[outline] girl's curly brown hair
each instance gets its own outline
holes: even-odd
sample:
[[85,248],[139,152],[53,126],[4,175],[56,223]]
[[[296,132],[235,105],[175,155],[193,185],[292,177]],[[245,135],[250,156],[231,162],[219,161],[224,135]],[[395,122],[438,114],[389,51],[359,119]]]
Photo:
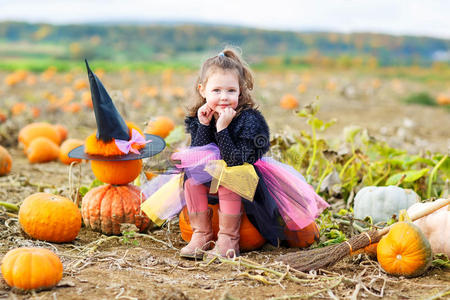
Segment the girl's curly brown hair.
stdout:
[[218,69],[225,70],[232,70],[237,72],[239,80],[240,93],[236,110],[237,115],[244,109],[253,108],[257,107],[250,93],[253,88],[254,82],[252,73],[248,65],[234,49],[227,47],[219,54],[206,60],[203,64],[200,70],[199,76],[196,83],[195,90],[195,94],[193,102],[187,109],[187,115],[193,117],[197,116],[197,110],[207,101],[201,95],[198,89],[199,85],[205,86],[210,74]]

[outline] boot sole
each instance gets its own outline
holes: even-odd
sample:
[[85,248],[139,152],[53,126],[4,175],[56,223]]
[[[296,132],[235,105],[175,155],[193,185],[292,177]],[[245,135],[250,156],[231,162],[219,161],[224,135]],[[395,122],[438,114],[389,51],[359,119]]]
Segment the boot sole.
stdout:
[[200,254],[180,254],[180,257],[185,258],[199,260],[203,260],[204,258],[204,254],[202,253],[198,253]]

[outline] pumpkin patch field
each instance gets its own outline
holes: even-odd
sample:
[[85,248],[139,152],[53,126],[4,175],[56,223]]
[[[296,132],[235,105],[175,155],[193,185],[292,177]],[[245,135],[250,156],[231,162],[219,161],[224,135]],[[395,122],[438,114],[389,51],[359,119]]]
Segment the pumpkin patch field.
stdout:
[[[247,219],[241,223],[242,255],[236,260],[217,258],[201,261],[180,259],[179,252],[192,233],[187,215],[183,213],[158,227],[139,208],[144,200],[140,189],[150,180],[157,180],[163,171],[171,168],[169,155],[189,144],[183,128],[184,112],[194,91],[196,72],[188,69],[167,69],[149,72],[134,70],[110,71],[96,68],[93,60],[90,65],[105,86],[122,117],[144,132],[162,136],[166,142],[166,149],[158,155],[108,170],[104,165],[69,158],[67,154],[95,132],[96,126],[87,75],[82,68],[64,71],[51,67],[41,73],[24,70],[0,71],[0,258],[1,262],[0,299],[410,299],[446,299],[450,298],[449,219],[450,211],[445,208],[412,225],[405,211],[412,206],[449,197],[450,175],[450,106],[442,98],[449,95],[450,70],[423,69],[418,67],[365,70],[336,69],[331,71],[318,68],[291,70],[256,70],[253,95],[269,125],[271,133],[271,149],[267,154],[299,170],[313,187],[331,206],[305,229],[285,232],[291,239],[276,246],[267,243]],[[277,260],[281,255],[339,244],[370,229],[379,229],[391,224],[396,224],[377,246],[354,252],[332,266],[302,273]],[[419,101],[422,93],[435,100],[434,105],[425,105]],[[114,170],[120,170],[120,180],[113,174]]]

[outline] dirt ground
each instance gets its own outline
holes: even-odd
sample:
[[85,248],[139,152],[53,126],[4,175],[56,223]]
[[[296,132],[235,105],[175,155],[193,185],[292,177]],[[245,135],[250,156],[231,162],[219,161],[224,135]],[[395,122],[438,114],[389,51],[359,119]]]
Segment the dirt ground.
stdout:
[[[433,267],[423,276],[411,279],[393,277],[384,273],[377,262],[362,254],[348,258],[329,269],[308,274],[295,272],[276,262],[278,256],[298,249],[278,248],[267,245],[257,251],[243,253],[241,261],[217,263],[198,262],[180,259],[178,255],[180,248],[185,245],[180,236],[177,220],[173,220],[170,225],[163,228],[154,227],[146,234],[131,237],[127,240],[122,237],[108,237],[84,228],[73,242],[61,244],[49,243],[30,239],[20,228],[17,219],[0,213],[0,257],[12,248],[36,246],[48,248],[58,254],[64,264],[64,273],[63,278],[58,285],[50,290],[25,293],[9,288],[4,280],[0,280],[0,298],[11,299],[297,299],[301,297],[313,299],[344,299],[354,296],[358,299],[421,299],[440,294],[449,289],[450,272]],[[15,160],[12,174],[0,178],[1,200],[18,203],[28,195],[39,190],[52,192],[57,188],[61,194],[68,194],[70,189],[68,185],[68,167],[56,162],[31,166],[18,149],[10,149]],[[81,171],[82,184],[88,184],[93,177],[87,164],[83,164]],[[282,275],[271,275],[257,268],[247,267],[249,262],[277,272]],[[79,177],[79,168],[74,168],[75,179]],[[289,279],[286,273],[295,276],[298,282]]]
[[[154,227],[147,233],[126,239],[122,237],[107,237],[83,227],[74,242],[62,244],[48,243],[31,239],[21,230],[16,218],[6,214],[0,208],[0,258],[12,248],[30,246],[46,247],[56,252],[64,264],[64,276],[60,283],[49,291],[23,292],[11,289],[4,280],[0,280],[0,298],[5,299],[301,299],[380,299],[438,299],[439,295],[449,292],[450,271],[431,267],[423,276],[411,279],[389,276],[382,271],[378,263],[362,254],[345,259],[333,267],[308,274],[299,273],[276,262],[277,257],[285,253],[300,250],[274,247],[267,245],[257,251],[243,253],[241,260],[208,263],[183,260],[178,257],[179,249],[185,245],[180,236],[177,220],[162,228]],[[321,106],[319,117],[325,120],[335,118],[339,121],[323,135],[327,140],[341,139],[344,126],[355,125],[367,128],[375,138],[387,141],[390,145],[414,152],[430,150],[447,153],[450,145],[450,113],[441,107],[407,106],[397,101],[387,80],[378,91],[368,92],[357,87],[364,81],[369,82],[371,78],[364,78],[353,83],[355,92],[325,92],[318,83],[300,97],[301,104],[305,104],[319,95]],[[88,185],[94,178],[88,164],[73,168],[72,188],[69,181],[69,168],[58,162],[31,165],[17,145],[7,145],[14,161],[12,171],[8,176],[0,177],[0,200],[18,204],[27,196],[38,191],[56,192],[68,196],[78,184]],[[285,85],[279,87],[274,84],[258,93],[262,111],[269,123],[272,133],[296,132],[308,129],[305,122],[291,112],[287,112],[278,107],[276,95],[295,87],[297,80],[280,75],[273,75],[273,82],[284,81]],[[72,137],[83,138],[93,129],[92,112],[86,112],[84,116],[68,117],[65,121]],[[414,82],[406,82],[403,87],[410,91],[434,88]],[[149,117],[136,112],[130,112],[127,118],[142,123]],[[165,109],[154,108],[146,110],[146,114],[163,114]],[[332,207],[337,207],[340,203],[332,203]]]

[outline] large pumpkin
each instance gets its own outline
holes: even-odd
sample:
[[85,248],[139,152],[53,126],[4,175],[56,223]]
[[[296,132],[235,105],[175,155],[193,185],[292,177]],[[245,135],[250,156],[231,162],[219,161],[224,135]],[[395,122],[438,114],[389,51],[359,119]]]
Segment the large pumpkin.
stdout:
[[360,190],[355,196],[354,211],[355,218],[363,219],[367,216],[371,216],[374,223],[388,221],[393,214],[398,214],[400,210],[409,208],[413,204],[418,202],[420,198],[415,192],[409,189],[405,189],[395,186],[378,187],[374,186],[368,186]]
[[134,224],[141,232],[147,229],[150,224],[150,220],[140,209],[140,205],[145,199],[142,198],[140,188],[130,184],[126,185],[114,186],[109,184],[97,187],[91,190],[83,197],[81,210],[84,223],[88,227],[95,231],[98,231],[109,235],[113,234],[117,235],[121,233],[120,226],[123,223],[127,223]]
[[315,222],[313,222],[301,230],[294,231],[290,230],[286,227],[284,231],[286,240],[287,240],[289,246],[295,248],[304,248],[308,247],[315,242],[319,240],[319,231],[318,227]]
[[[440,209],[427,216],[426,216],[415,221],[414,222],[422,231],[429,241],[432,249],[433,253],[444,253],[450,258],[450,205],[448,205]],[[426,203],[419,203],[415,204],[408,209],[408,214],[412,214],[414,211],[421,210],[430,205],[432,205],[432,202],[428,202]]]
[[418,227],[412,223],[408,222],[399,222],[394,224],[387,235],[383,236],[377,247],[377,258],[382,268],[388,273],[392,275],[411,277],[419,276],[425,272],[430,265],[432,260],[432,254],[431,247],[429,242]]
[[1,267],[1,271],[4,279],[9,286],[25,290],[49,288],[55,285],[61,280],[63,273],[63,266],[58,256],[48,249],[42,248],[16,248],[6,253],[2,260]]
[[35,193],[26,198],[20,207],[19,212],[19,221],[24,231],[33,238],[53,242],[69,242],[75,239],[78,234],[81,227],[81,214],[77,206],[69,199],[61,196],[47,193]]
[[103,182],[116,185],[122,185],[127,184],[134,181],[140,173],[142,169],[142,162],[141,158],[136,160],[116,161],[105,161],[91,160],[91,168],[96,178]]
[[8,151],[3,147],[0,144],[0,176],[5,175],[6,175],[10,172],[12,165],[12,158]]
[[[242,216],[240,228],[240,239],[239,243],[241,251],[249,251],[257,249],[261,247],[266,241],[252,224],[244,212]],[[182,211],[179,216],[179,224],[182,237],[184,241],[189,242],[193,232],[189,220],[188,212],[186,206]],[[218,213],[219,205],[217,204],[213,205],[209,205],[213,210],[212,223],[214,235],[214,239],[217,239],[217,234],[219,230],[219,224]]]

